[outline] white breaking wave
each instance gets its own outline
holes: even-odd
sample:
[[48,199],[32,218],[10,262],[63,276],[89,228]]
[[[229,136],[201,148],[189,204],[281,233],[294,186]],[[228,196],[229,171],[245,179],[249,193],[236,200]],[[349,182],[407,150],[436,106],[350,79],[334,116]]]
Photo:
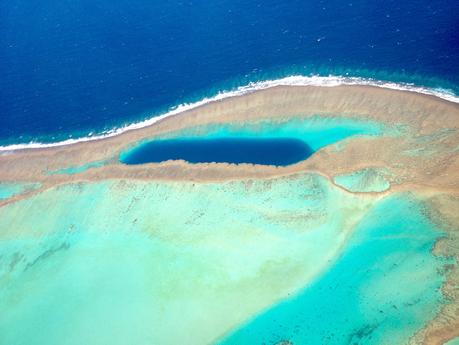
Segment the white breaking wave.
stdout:
[[344,85],[351,85],[372,86],[389,89],[406,91],[430,95],[455,103],[459,103],[459,97],[449,90],[428,88],[409,83],[398,83],[382,81],[367,78],[334,76],[306,76],[296,75],[279,79],[256,82],[252,82],[247,85],[239,87],[232,91],[221,92],[212,97],[203,99],[194,103],[182,104],[161,115],[152,117],[146,120],[108,131],[100,135],[84,137],[75,139],[69,139],[58,142],[50,143],[45,143],[33,142],[0,146],[0,151],[11,151],[25,149],[44,148],[68,145],[83,142],[98,140],[118,135],[124,132],[149,126],[168,117],[173,116],[188,110],[196,108],[209,103],[258,91],[278,86],[311,86],[334,87]]

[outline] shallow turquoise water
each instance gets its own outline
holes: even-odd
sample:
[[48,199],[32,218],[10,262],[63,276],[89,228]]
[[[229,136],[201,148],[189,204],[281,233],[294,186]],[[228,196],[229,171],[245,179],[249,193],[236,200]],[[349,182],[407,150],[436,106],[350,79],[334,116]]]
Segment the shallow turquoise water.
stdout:
[[40,184],[36,183],[4,183],[0,182],[0,200],[4,200],[9,198],[15,195],[20,194],[26,191],[32,190],[40,187]]
[[[299,344],[322,344],[325,337],[332,337],[331,344],[340,344],[350,337],[361,337],[362,344],[385,343],[379,340],[389,337],[401,342],[432,317],[443,301],[439,289],[444,278],[441,274],[444,260],[430,255],[432,244],[441,234],[426,218],[421,204],[411,195],[398,195],[381,201],[369,195],[352,195],[336,187],[323,177],[311,173],[287,178],[219,183],[112,181],[63,185],[0,208],[0,344],[15,345],[124,344],[208,344],[235,330],[223,343],[274,343],[285,338]],[[278,305],[279,301],[289,296],[296,296]],[[256,315],[260,316],[247,324]]]
[[459,345],[459,337],[457,337],[453,339],[444,344],[445,345]]
[[63,185],[0,208],[0,344],[28,344],[113,344],[207,344],[280,298],[298,289],[327,264],[327,260],[336,255],[352,227],[366,209],[368,202],[343,192],[318,175],[302,175],[289,179],[202,184],[119,181]]
[[426,218],[422,206],[412,196],[404,194],[386,198],[368,213],[358,227],[343,253],[324,275],[308,286],[298,295],[267,310],[219,343],[224,344],[275,344],[281,341],[289,341],[295,344],[403,344],[434,315],[443,300],[440,290],[444,277],[438,274],[446,259],[432,256],[430,250],[440,234]]
[[244,123],[243,125],[231,124],[208,125],[191,128],[177,132],[171,133],[164,137],[192,137],[204,135],[208,138],[235,137],[248,137],[255,134],[257,138],[271,137],[278,138],[293,138],[303,140],[315,151],[327,145],[329,145],[351,136],[360,135],[378,135],[389,131],[380,124],[370,121],[363,121],[359,119],[347,118],[337,118],[329,117],[316,116],[303,119],[302,118],[276,121],[266,120],[257,121],[252,123]]
[[78,166],[71,166],[69,167],[56,170],[48,171],[47,173],[48,175],[61,174],[66,174],[71,175],[81,173],[89,169],[94,168],[101,167],[105,165],[107,161],[93,161],[95,162],[91,162]]

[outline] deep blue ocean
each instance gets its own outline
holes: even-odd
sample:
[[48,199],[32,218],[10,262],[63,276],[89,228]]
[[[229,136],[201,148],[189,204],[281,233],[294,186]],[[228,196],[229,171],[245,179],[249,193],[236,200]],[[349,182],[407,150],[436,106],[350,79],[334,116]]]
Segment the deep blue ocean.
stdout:
[[278,78],[290,75],[348,75],[400,82],[409,82],[433,88],[445,88],[459,95],[459,4],[458,0],[401,1],[333,0],[325,1],[217,0],[213,1],[81,0],[44,0],[40,1],[2,0],[0,6],[0,145],[33,141],[51,142],[105,131],[159,114],[178,104],[190,102],[255,81]]

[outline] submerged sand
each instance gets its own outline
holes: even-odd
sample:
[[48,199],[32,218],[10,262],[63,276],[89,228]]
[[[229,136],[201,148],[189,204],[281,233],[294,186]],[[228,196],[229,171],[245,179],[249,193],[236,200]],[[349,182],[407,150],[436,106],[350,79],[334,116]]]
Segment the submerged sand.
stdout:
[[[383,176],[384,188],[367,188],[367,180],[356,182],[357,189],[345,188],[337,183],[335,186],[345,194],[368,195],[377,198],[396,192],[413,191],[430,205],[429,217],[448,233],[445,238],[436,243],[435,255],[447,255],[459,259],[459,154],[459,105],[435,97],[408,92],[365,86],[314,87],[310,86],[290,86],[272,88],[214,102],[163,120],[151,126],[127,132],[110,138],[53,148],[20,150],[0,153],[0,182],[17,182],[40,183],[41,188],[0,201],[0,206],[6,206],[55,186],[78,182],[88,182],[110,180],[172,181],[176,183],[187,181],[224,183],[235,180],[250,181],[282,177],[287,180],[301,173],[312,173],[320,175],[333,184],[337,176],[359,176],[359,171],[389,171]],[[397,135],[365,136],[351,138],[342,143],[324,147],[307,160],[287,167],[221,164],[190,164],[180,161],[134,166],[122,165],[118,160],[119,153],[142,140],[189,128],[225,124],[242,125],[259,121],[279,122],[294,118],[311,118],[317,115],[328,118],[348,118],[374,121],[397,131]],[[443,287],[443,292],[450,300],[432,321],[412,339],[413,343],[440,344],[459,335],[459,271],[455,265],[448,274],[448,280]],[[104,162],[81,172],[70,174],[49,174],[51,172],[72,167],[79,167],[92,162]],[[370,182],[379,182],[379,175]]]

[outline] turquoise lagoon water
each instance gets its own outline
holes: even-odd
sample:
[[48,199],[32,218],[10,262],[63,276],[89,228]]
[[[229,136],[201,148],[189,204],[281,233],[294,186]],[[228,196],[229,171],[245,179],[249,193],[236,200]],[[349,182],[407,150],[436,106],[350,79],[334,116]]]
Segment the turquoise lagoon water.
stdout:
[[[75,184],[58,187],[0,209],[0,311],[0,344],[124,344],[128,343],[143,344],[204,344],[212,341],[280,298],[298,289],[321,269],[340,249],[352,227],[367,207],[368,201],[342,192],[317,175],[308,175],[290,179],[212,184],[135,182],[113,181],[95,184]],[[341,210],[343,204],[347,207],[345,216]]]
[[459,337],[457,337],[447,342],[445,345],[459,345]]
[[47,173],[48,175],[61,174],[66,174],[71,175],[81,173],[89,169],[94,168],[101,167],[105,165],[107,161],[103,160],[101,161],[97,161],[91,162],[78,166],[72,166],[60,169],[49,171]]
[[431,318],[443,301],[439,289],[444,278],[441,269],[444,260],[429,253],[434,242],[441,235],[427,219],[419,202],[410,195],[397,195],[383,200],[367,195],[356,196],[344,192],[318,175],[299,175],[294,177],[261,181],[238,181],[216,184],[109,181],[101,183],[63,185],[0,208],[0,344],[183,344],[204,344],[213,342],[229,333],[222,343],[272,343],[284,339],[299,343],[323,343],[329,336],[333,344],[352,338],[361,343],[384,343],[384,339],[404,340]]
[[443,300],[440,289],[445,278],[438,274],[446,260],[431,255],[430,251],[439,235],[438,231],[427,219],[422,205],[408,194],[390,196],[378,203],[363,219],[341,255],[325,274],[308,286],[299,294],[267,310],[220,342],[222,344],[276,344],[286,340],[293,344],[406,344],[411,336],[428,321],[433,318]]
[[[184,159],[190,162],[208,162],[216,161],[221,162],[238,163],[242,162],[258,164],[288,165],[307,158],[314,152],[325,146],[332,144],[352,136],[361,135],[379,135],[383,133],[394,133],[395,129],[386,128],[377,123],[350,118],[336,118],[316,116],[304,119],[299,118],[280,121],[265,120],[242,124],[223,124],[198,126],[170,133],[160,136],[154,140],[144,140],[140,143],[122,152],[120,156],[120,161],[129,164],[138,164],[148,162],[158,162],[170,159]],[[302,154],[293,149],[298,146],[295,141],[302,141],[307,149],[302,149]],[[257,139],[256,149],[250,149],[253,143],[250,139]],[[192,152],[187,152],[191,146],[199,146]],[[286,140],[292,141],[290,145],[281,145]],[[232,154],[233,150],[236,154]]]
[[6,183],[0,182],[0,201],[3,200],[7,199],[15,195],[23,193],[40,187],[40,184],[36,183]]

